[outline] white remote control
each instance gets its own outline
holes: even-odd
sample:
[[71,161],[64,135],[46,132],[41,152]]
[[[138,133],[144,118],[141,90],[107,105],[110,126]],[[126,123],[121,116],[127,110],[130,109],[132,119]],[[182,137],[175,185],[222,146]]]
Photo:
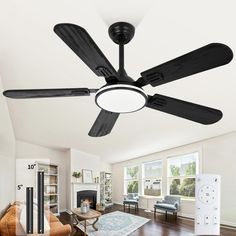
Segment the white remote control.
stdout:
[[196,187],[195,196],[196,200],[195,217],[195,235],[220,235],[220,192],[221,178],[219,175],[207,174],[200,174],[196,176]]

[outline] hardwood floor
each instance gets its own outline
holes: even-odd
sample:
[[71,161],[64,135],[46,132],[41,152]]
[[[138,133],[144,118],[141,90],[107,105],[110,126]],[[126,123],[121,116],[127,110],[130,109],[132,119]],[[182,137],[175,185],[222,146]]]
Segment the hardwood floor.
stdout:
[[[168,215],[167,222],[163,214],[157,214],[156,219],[153,213],[147,213],[143,210],[139,209],[139,212],[135,215],[138,215],[150,219],[150,221],[138,229],[134,232],[129,235],[132,236],[194,236],[194,224],[192,220],[180,218],[176,221],[172,215]],[[73,226],[73,219],[68,213],[64,212],[59,217],[60,221],[64,224],[71,224],[73,229],[71,236],[83,236],[83,232]],[[221,236],[236,236],[236,230],[221,228]],[[123,211],[123,206],[119,205],[114,205],[111,209],[106,210],[105,214],[111,212],[119,210],[119,211]],[[131,209],[131,214],[135,214],[134,209]]]

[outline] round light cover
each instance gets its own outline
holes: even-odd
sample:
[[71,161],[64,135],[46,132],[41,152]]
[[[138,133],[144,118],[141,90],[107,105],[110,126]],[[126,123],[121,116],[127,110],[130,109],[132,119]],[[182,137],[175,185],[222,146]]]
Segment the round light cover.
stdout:
[[97,105],[101,108],[107,111],[118,113],[128,113],[133,112],[139,110],[145,106],[147,98],[147,96],[143,90],[143,89],[139,88],[135,86],[122,84],[117,84],[115,85],[109,85],[104,87],[99,90],[96,94],[95,100]]

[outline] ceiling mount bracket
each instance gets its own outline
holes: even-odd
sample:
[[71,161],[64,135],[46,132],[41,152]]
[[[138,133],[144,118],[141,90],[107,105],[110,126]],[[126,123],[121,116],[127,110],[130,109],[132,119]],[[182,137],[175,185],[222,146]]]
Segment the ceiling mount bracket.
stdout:
[[133,80],[127,77],[124,66],[124,45],[130,42],[134,35],[135,31],[135,30],[134,26],[129,23],[125,22],[118,22],[111,25],[108,30],[110,38],[112,39],[112,41],[119,45],[119,68],[118,72],[120,80],[123,81],[128,81],[133,82]]
[[109,35],[113,42],[120,45],[121,44],[123,45],[129,43],[133,37],[135,32],[135,30],[134,26],[129,23],[125,22],[119,22],[112,24],[109,28],[108,33],[109,31]]

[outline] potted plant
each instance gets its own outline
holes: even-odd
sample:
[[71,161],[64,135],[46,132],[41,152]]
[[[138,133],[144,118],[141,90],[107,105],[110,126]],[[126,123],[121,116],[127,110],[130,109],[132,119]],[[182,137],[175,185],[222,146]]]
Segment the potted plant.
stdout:
[[81,176],[81,172],[76,172],[75,170],[72,174],[72,176],[76,178],[76,182]]

